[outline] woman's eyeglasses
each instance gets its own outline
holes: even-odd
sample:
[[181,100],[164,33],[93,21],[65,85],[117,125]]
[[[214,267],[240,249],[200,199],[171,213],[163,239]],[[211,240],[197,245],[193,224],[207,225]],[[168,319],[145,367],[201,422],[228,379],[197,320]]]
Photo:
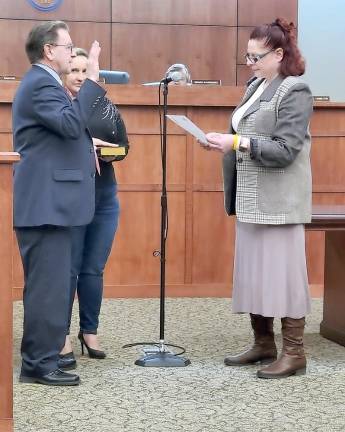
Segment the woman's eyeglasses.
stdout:
[[248,53],[245,54],[245,59],[249,62],[253,64],[256,63],[270,53],[276,50],[272,49],[271,50],[265,53],[261,54],[257,54],[253,55]]

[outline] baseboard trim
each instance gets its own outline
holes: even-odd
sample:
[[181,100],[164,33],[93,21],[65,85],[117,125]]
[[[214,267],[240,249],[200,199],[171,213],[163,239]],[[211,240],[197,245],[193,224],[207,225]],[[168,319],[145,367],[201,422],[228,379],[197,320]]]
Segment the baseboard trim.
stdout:
[[343,346],[345,346],[345,333],[342,329],[338,329],[330,326],[326,323],[323,320],[320,325],[320,334],[325,338],[332,341],[337,343]]
[[3,432],[13,432],[14,428],[14,426],[13,419],[7,419],[9,418],[4,419],[0,418],[0,431]]
[[310,294],[312,298],[322,298],[324,293],[324,285],[322,284],[310,284],[309,287]]
[[[230,298],[232,294],[232,285],[223,283],[207,284],[166,284],[166,297],[205,297],[226,298]],[[160,294],[160,286],[157,284],[144,284],[140,285],[105,285],[104,290],[104,298],[157,298]],[[310,284],[310,293],[313,298],[319,298],[323,296],[323,285],[317,284]],[[22,299],[22,287],[13,287],[13,299],[14,301]]]

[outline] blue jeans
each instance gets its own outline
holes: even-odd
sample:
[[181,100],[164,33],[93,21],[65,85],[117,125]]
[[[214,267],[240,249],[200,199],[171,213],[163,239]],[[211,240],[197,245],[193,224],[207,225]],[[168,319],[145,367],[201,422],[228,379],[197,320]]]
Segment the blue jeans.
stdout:
[[72,267],[71,276],[70,299],[69,328],[70,326],[73,303],[76,290],[78,295],[79,305],[80,329],[82,333],[97,334],[103,290],[103,276],[104,268],[110,253],[116,230],[118,225],[119,211],[119,202],[117,196],[117,186],[115,184],[108,186],[96,189],[95,215],[92,221],[89,225],[72,228]]

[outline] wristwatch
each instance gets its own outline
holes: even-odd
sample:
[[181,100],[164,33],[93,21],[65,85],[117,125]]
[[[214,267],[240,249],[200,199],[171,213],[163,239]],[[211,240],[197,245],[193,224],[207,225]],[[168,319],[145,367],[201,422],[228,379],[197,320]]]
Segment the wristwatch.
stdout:
[[249,138],[241,137],[239,144],[238,150],[241,152],[245,152],[249,151],[250,147],[250,140]]

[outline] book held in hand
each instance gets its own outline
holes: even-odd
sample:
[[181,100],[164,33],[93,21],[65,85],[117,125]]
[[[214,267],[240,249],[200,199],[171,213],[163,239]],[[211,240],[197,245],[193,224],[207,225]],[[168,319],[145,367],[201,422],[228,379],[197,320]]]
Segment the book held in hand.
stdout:
[[100,156],[125,156],[126,154],[126,147],[124,146],[120,146],[118,147],[98,147],[97,150],[97,155]]

